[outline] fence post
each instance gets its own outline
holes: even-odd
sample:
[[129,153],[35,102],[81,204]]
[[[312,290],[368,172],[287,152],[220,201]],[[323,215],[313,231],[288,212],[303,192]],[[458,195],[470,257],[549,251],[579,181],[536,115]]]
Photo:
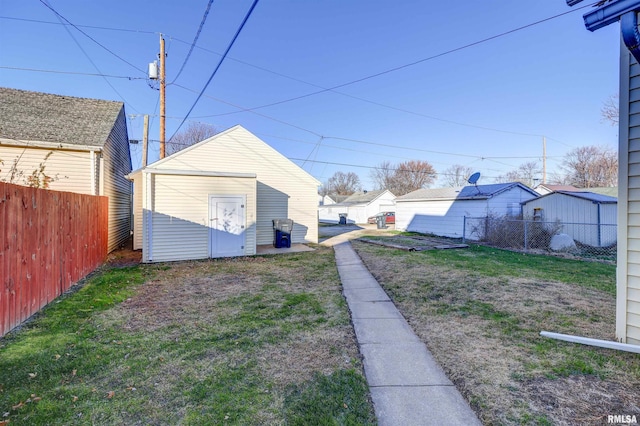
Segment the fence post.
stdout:
[[465,216],[463,216],[463,231],[462,242],[465,243],[466,241],[466,221],[467,217]]
[[528,223],[530,223],[526,220],[523,220],[524,224],[524,247],[525,251],[528,251]]

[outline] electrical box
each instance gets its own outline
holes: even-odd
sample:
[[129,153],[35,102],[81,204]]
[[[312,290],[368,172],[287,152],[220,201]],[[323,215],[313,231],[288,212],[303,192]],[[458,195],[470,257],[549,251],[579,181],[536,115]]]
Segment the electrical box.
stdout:
[[158,79],[158,66],[157,61],[153,61],[155,62],[149,63],[148,69],[149,79],[156,80]]

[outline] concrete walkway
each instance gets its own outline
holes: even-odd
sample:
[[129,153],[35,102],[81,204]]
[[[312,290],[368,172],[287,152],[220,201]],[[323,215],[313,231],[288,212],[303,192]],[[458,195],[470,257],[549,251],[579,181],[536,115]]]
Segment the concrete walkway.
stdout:
[[414,332],[376,280],[368,271],[348,240],[334,245],[336,261],[361,353],[364,359],[364,370],[370,389],[378,422],[381,426],[394,425],[481,425],[475,414]]

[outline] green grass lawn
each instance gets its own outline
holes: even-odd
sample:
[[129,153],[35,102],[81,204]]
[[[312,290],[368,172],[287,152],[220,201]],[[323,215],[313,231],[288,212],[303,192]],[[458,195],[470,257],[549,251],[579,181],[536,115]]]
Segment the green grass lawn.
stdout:
[[9,421],[11,425],[88,424],[315,424],[376,424],[354,337],[331,249],[319,248],[316,252],[255,258],[202,261],[104,270],[94,275],[79,290],[50,304],[41,314],[20,329],[0,339],[0,422]]
[[[615,341],[615,265],[514,252],[474,245],[466,249],[434,250],[412,252],[354,241],[354,246],[366,265],[394,301],[396,305],[485,424],[517,425],[526,424],[604,424],[608,414],[619,413],[640,416],[640,357],[635,354],[557,341],[539,336],[542,330]],[[393,236],[396,245],[400,236]]]

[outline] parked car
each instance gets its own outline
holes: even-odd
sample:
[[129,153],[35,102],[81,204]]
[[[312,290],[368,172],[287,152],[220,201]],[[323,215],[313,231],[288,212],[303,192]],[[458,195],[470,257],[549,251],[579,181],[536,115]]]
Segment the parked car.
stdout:
[[382,215],[386,216],[385,223],[388,224],[395,224],[395,212],[380,212],[375,215],[368,218],[367,222],[370,224],[374,224],[377,223],[377,217]]

